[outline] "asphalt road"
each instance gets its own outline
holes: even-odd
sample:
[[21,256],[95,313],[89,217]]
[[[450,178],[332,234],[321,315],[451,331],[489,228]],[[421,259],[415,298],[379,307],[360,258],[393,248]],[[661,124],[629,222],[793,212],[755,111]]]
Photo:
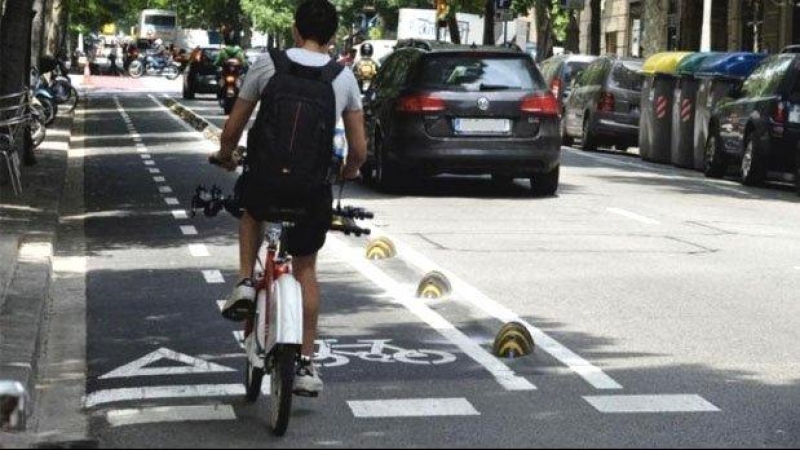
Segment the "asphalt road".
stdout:
[[[401,250],[398,258],[370,263],[363,256],[368,240],[331,235],[319,262],[324,298],[319,336],[346,358],[322,360],[325,392],[318,400],[297,398],[289,432],[278,440],[267,431],[268,402],[247,405],[240,396],[244,358],[234,333],[238,327],[220,318],[217,303],[231,289],[237,261],[236,222],[231,217],[185,219],[182,215],[198,182],[230,189],[236,177],[204,164],[213,147],[161,106],[159,96],[94,94],[86,105],[85,161],[87,356],[86,412],[91,418],[91,433],[103,447],[547,447],[800,446],[800,201],[789,187],[745,188],[732,181],[710,181],[693,172],[649,164],[627,155],[564,149],[561,187],[556,198],[529,198],[527,182],[501,187],[484,177],[447,177],[418,181],[400,195],[386,195],[361,185],[348,187],[344,201],[375,211],[374,234],[391,237]],[[504,321],[523,320],[534,330],[535,354],[507,361],[488,355],[492,340]],[[422,276],[434,268],[450,274],[455,293],[447,300],[419,300],[412,297]],[[186,102],[177,99],[221,126],[224,118],[212,99]],[[388,341],[381,358],[366,355],[374,342]],[[395,358],[403,349],[424,351],[420,359]]]

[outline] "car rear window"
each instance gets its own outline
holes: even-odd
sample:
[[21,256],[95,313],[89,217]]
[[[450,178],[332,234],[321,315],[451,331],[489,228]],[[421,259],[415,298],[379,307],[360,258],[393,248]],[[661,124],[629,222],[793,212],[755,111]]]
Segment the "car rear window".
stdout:
[[457,54],[458,55],[431,55],[423,61],[416,83],[423,89],[463,91],[516,90],[535,91],[545,91],[545,85],[540,74],[530,58],[517,56]]
[[572,62],[568,62],[565,64],[564,75],[566,86],[569,86],[573,79],[577,77],[589,66],[590,62],[584,62],[574,61]]
[[609,82],[611,86],[620,89],[635,91],[641,91],[645,77],[640,72],[642,65],[641,63],[633,63],[623,62],[615,65],[611,73],[610,81]]

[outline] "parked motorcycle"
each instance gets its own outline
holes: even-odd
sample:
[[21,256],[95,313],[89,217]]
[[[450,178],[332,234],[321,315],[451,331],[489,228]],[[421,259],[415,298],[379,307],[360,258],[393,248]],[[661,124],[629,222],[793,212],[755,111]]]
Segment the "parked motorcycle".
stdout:
[[46,126],[52,125],[58,113],[58,104],[55,98],[49,89],[49,87],[42,76],[41,77],[35,69],[31,71],[31,85],[34,96],[40,103],[42,107]]
[[240,88],[240,80],[243,70],[243,64],[239,59],[231,58],[225,61],[222,66],[222,70],[220,80],[220,88],[218,94],[218,100],[226,115],[230,114],[235,102],[238,97]]
[[129,75],[134,78],[138,78],[145,74],[150,75],[163,75],[170,80],[174,80],[180,75],[180,64],[171,60],[165,56],[159,55],[147,55],[130,63],[128,70]]
[[33,147],[37,148],[42,144],[46,137],[45,113],[42,105],[38,98],[31,94],[30,103],[30,109],[31,119],[30,130]]
[[39,66],[43,75],[50,74],[50,80],[47,87],[57,104],[66,104],[68,107],[68,112],[74,111],[79,99],[79,95],[77,90],[73,85],[69,76],[67,64],[53,56],[43,56],[40,60]]

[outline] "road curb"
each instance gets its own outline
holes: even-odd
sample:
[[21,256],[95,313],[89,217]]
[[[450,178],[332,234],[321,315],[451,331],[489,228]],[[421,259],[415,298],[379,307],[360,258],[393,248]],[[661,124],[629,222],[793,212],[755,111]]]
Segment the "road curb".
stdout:
[[161,98],[165,106],[197,131],[202,133],[206,139],[210,140],[219,144],[222,132],[223,131],[190,109],[180,103],[171,97]]

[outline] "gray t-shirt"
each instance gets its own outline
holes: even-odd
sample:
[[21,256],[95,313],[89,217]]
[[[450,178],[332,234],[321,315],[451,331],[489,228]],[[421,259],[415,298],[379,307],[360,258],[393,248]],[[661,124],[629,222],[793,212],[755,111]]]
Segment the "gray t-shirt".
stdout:
[[[242,99],[254,102],[259,101],[269,81],[275,72],[274,62],[268,52],[259,57],[249,70],[246,76],[239,95]],[[362,110],[361,94],[353,72],[349,68],[345,68],[334,81],[333,85],[336,101],[336,119],[339,119],[344,111],[358,111]],[[328,55],[297,48],[287,50],[288,57],[293,61],[304,66],[321,67],[327,64],[331,59]]]

